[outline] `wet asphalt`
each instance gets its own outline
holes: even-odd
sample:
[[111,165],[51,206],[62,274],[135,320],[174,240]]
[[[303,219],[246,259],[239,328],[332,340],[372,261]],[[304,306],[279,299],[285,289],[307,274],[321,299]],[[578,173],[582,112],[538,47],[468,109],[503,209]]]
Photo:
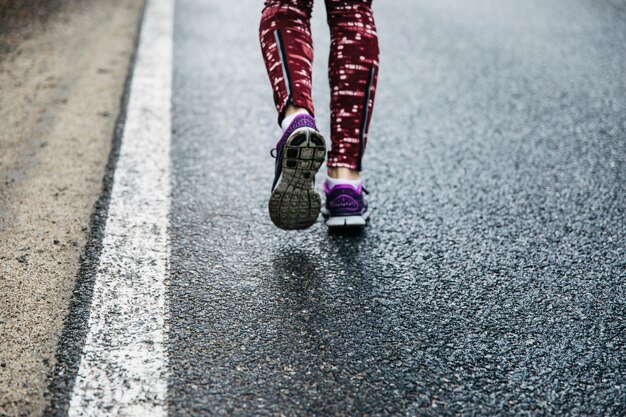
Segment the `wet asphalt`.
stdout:
[[[364,167],[375,215],[363,233],[331,234],[321,222],[305,232],[283,232],[271,225],[266,208],[274,168],[269,152],[279,133],[256,35],[261,3],[178,0],[176,10],[173,135],[173,203],[171,215],[170,350],[170,414],[259,415],[578,415],[617,416],[626,414],[626,274],[625,170],[626,140],[626,9],[623,3],[600,1],[431,1],[399,0],[374,3],[382,50],[379,91]],[[323,2],[318,1],[313,15],[316,52],[314,96],[323,133],[328,134],[327,41]]]
[[[285,232],[273,227],[267,212],[274,162],[268,153],[280,134],[256,36],[262,2],[176,1],[172,155],[173,189],[170,225],[171,257],[169,288],[169,409],[171,415],[381,416],[454,415],[622,416],[626,414],[626,165],[626,6],[620,1],[400,0],[373,2],[381,40],[381,68],[376,106],[363,168],[373,213],[369,226],[360,233],[332,233],[320,222],[305,232]],[[318,125],[327,136],[329,130],[326,67],[329,42],[322,1],[318,1],[313,15],[316,58],[314,78]]]

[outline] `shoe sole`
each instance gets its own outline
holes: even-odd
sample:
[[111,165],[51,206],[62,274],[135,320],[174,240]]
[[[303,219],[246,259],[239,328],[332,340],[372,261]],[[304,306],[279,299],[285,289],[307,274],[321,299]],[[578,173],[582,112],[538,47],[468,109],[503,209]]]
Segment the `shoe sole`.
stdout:
[[321,197],[314,189],[314,181],[315,175],[324,162],[326,151],[326,144],[322,135],[311,129],[305,129],[292,134],[287,140],[283,150],[282,173],[279,182],[271,195],[268,206],[271,220],[277,227],[287,230],[296,230],[305,229],[313,225],[317,220],[321,206]]
[[367,212],[362,215],[350,216],[344,216],[328,217],[326,221],[327,226],[333,228],[340,228],[361,227],[365,226],[369,218],[369,212]]

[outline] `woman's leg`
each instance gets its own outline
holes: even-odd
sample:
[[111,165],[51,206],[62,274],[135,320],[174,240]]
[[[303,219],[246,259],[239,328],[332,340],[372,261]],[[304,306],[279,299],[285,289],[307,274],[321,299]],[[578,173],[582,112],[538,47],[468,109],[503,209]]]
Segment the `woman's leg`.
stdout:
[[364,226],[369,216],[369,211],[360,177],[363,156],[367,141],[367,133],[372,114],[377,81],[379,58],[378,38],[371,7],[372,0],[325,0],[331,34],[331,48],[329,62],[329,76],[331,91],[331,130],[332,148],[328,156],[328,177],[324,183],[326,198],[327,226],[332,227],[345,227]]
[[331,33],[331,49],[329,63],[329,75],[331,91],[331,133],[332,147],[327,162],[330,178],[359,179],[358,173],[362,168],[362,160],[367,141],[367,134],[373,108],[377,82],[379,59],[378,39],[372,9],[372,0],[326,0],[326,5]]
[[314,108],[311,95],[311,87],[313,48],[310,26],[310,19],[314,0],[266,0],[260,24],[260,41],[263,55],[273,91],[274,99],[280,123],[284,117],[304,108],[309,114],[314,115]]
[[314,111],[311,95],[311,80],[313,53],[313,48],[310,30],[310,22],[313,0],[266,0],[260,27],[260,40],[263,54],[273,91],[279,121],[284,131],[275,148],[275,173],[270,200],[268,205],[270,217],[277,226],[284,229],[303,229],[311,226],[316,222],[321,206],[321,198],[314,188],[315,175],[324,162],[326,147],[324,139],[318,131],[313,117]]

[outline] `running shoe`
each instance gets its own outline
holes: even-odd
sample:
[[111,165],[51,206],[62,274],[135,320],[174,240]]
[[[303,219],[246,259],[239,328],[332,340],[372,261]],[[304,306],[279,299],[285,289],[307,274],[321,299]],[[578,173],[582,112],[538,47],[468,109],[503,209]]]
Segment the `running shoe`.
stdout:
[[326,224],[330,227],[361,227],[365,225],[369,217],[370,213],[367,203],[363,195],[368,193],[361,184],[356,188],[348,184],[337,184],[331,189],[326,180],[324,183],[324,189],[326,197],[326,202],[324,210],[324,214],[326,218]]
[[275,167],[275,175],[269,205],[270,218],[277,227],[287,230],[305,229],[313,225],[317,220],[321,207],[321,197],[314,189],[315,175],[325,160],[326,148],[325,140],[317,129],[313,117],[306,115],[302,115],[295,118],[272,151],[272,156],[276,158]]

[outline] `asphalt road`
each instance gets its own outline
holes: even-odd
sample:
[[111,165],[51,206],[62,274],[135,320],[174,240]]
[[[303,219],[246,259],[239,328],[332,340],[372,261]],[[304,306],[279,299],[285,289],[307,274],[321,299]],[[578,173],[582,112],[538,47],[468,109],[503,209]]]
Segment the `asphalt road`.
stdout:
[[[170,415],[317,415],[321,416],[504,415],[620,416],[626,414],[626,166],[626,7],[621,2],[569,0],[377,1],[374,6],[381,40],[381,73],[364,170],[374,214],[363,233],[333,234],[320,222],[305,232],[284,232],[273,227],[266,211],[275,161],[268,154],[279,133],[256,35],[261,3],[178,0],[176,5],[172,102],[172,197],[169,222],[170,274],[167,284],[168,408]],[[323,133],[329,133],[326,67],[328,44],[322,1],[317,2],[314,20],[316,54],[314,96]]]

